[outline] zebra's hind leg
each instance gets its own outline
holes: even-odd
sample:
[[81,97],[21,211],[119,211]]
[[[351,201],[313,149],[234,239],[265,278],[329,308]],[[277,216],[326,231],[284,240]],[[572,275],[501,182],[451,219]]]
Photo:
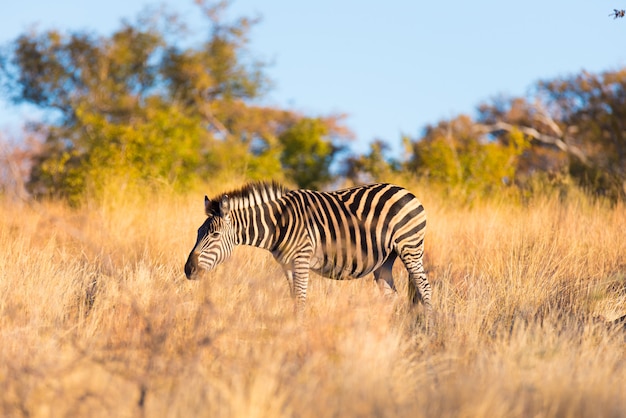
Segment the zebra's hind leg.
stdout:
[[384,296],[388,297],[392,297],[397,294],[397,290],[394,283],[392,272],[393,264],[397,257],[397,253],[392,252],[382,266],[373,272],[375,281],[380,289]]
[[416,248],[410,250],[406,250],[400,253],[400,257],[408,271],[409,275],[408,292],[409,300],[415,305],[421,301],[424,305],[426,314],[428,318],[432,318],[431,287],[424,270],[423,263],[423,243]]

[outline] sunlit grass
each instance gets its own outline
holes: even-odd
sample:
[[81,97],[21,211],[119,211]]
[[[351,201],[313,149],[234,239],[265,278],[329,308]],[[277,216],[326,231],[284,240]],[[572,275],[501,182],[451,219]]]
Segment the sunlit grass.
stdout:
[[411,310],[406,306],[406,273],[399,263],[395,265],[399,295],[395,301],[381,296],[370,278],[336,283],[313,275],[303,324],[295,321],[287,283],[270,254],[254,248],[238,248],[232,259],[197,282],[186,281],[182,268],[203,217],[201,193],[181,197],[163,193],[151,197],[117,194],[77,210],[58,204],[27,205],[6,200],[0,204],[0,414],[4,416],[107,416],[308,417],[331,416],[621,416],[626,410],[626,350],[624,329],[606,325],[626,312],[626,209],[622,204],[612,207],[587,200],[538,198],[523,205],[488,201],[458,207],[423,188],[416,191],[429,212],[426,265],[433,288],[434,327],[425,331],[421,309]]

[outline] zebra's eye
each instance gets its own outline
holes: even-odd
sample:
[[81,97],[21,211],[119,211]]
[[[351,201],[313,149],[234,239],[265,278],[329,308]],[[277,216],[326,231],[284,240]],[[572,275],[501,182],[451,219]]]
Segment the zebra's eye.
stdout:
[[221,233],[217,231],[215,231],[211,233],[210,236],[212,239],[216,239],[220,237]]

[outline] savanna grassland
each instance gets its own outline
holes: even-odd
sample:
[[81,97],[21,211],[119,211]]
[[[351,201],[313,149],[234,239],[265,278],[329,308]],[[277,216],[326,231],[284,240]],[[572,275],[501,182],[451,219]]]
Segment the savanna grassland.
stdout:
[[626,417],[626,330],[609,322],[626,314],[626,206],[595,202],[578,192],[559,197],[537,197],[522,203],[491,200],[459,205],[422,186],[409,186],[425,204],[429,217],[425,263],[433,288],[434,326],[426,331],[421,307],[409,310],[406,299],[406,272],[399,262],[395,266],[400,297],[391,301],[382,296],[370,278],[339,283],[313,275],[302,327],[293,317],[293,304],[281,269],[267,252],[252,248],[237,248],[231,260],[198,281],[186,281],[182,268],[203,218],[203,191],[183,196],[162,192],[150,197],[121,192],[76,210],[58,203],[28,204],[6,198],[0,204],[0,415],[8,417],[195,416],[218,417],[542,417]]

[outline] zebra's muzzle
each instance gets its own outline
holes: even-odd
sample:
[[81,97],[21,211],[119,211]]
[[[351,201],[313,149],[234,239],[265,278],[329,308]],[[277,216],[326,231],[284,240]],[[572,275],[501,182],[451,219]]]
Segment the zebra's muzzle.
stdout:
[[187,279],[192,280],[196,279],[198,274],[198,257],[196,253],[192,251],[192,252],[189,256],[184,268]]

